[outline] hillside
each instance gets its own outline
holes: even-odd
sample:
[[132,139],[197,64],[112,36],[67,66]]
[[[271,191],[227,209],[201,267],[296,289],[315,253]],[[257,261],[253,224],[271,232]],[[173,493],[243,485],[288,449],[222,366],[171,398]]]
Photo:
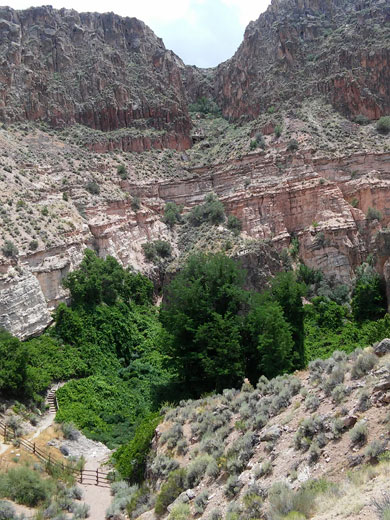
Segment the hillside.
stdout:
[[[152,496],[130,501],[135,491],[127,490],[130,518],[154,519],[159,518],[180,519],[195,517],[205,519],[245,519],[254,518],[303,520],[307,518],[322,520],[333,518],[361,520],[369,518],[385,519],[389,500],[387,480],[389,465],[388,457],[389,429],[388,405],[389,399],[389,339],[373,348],[381,357],[376,357],[371,348],[348,355],[336,351],[329,360],[311,362],[308,370],[268,381],[263,376],[254,387],[246,380],[240,390],[225,390],[222,395],[212,395],[199,400],[182,402],[178,407],[166,412],[163,421],[157,428],[147,468],[146,481]],[[154,510],[138,515],[154,502]]]

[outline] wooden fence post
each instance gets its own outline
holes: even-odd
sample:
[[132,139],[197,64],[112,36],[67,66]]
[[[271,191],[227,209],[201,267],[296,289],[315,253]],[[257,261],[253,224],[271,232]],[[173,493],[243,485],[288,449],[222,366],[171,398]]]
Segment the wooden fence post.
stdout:
[[98,487],[99,483],[99,471],[97,467],[96,474],[96,484]]
[[82,485],[83,481],[83,470],[81,467],[80,472],[80,482]]
[[37,453],[36,452],[36,445],[34,441],[33,446],[33,454]]

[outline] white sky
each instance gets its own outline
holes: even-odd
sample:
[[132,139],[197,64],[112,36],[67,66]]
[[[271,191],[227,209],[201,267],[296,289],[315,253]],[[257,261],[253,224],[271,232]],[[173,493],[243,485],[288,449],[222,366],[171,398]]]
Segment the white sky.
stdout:
[[[241,42],[245,28],[250,21],[256,19],[270,5],[270,0],[127,0],[113,0],[109,2],[101,0],[48,0],[53,7],[58,8],[66,7],[75,9],[80,12],[89,11],[105,12],[112,11],[119,15],[139,18],[152,28],[156,35],[162,38],[167,48],[171,49],[183,59],[185,63],[202,67],[214,66],[232,56]],[[17,9],[23,9],[33,6],[45,5],[45,0],[9,0],[10,7]]]

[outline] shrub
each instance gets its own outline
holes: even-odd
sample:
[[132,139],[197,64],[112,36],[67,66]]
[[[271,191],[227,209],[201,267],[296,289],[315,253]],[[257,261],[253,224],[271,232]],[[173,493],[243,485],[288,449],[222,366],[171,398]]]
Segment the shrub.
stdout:
[[194,510],[196,514],[202,514],[206,508],[209,494],[207,490],[202,490],[196,497],[194,501]]
[[221,520],[222,518],[222,514],[220,510],[218,509],[214,509],[213,512],[212,510],[208,519],[209,520]]
[[172,250],[171,246],[168,242],[160,240],[155,240],[154,243],[155,249],[158,256],[162,258],[166,258],[170,256]]
[[276,137],[279,138],[281,136],[282,132],[282,126],[280,125],[276,125],[275,128],[274,132]]
[[258,466],[255,470],[254,475],[255,473],[255,478],[259,478],[263,477],[268,476],[272,473],[272,463],[268,460],[266,460]]
[[0,500],[0,520],[16,520],[16,517],[17,518],[15,509],[12,504],[6,501]]
[[181,503],[176,505],[172,508],[172,509],[170,514],[168,518],[168,520],[188,520],[189,517],[190,519],[190,508],[188,504]]
[[6,240],[2,248],[3,255],[9,258],[16,258],[18,255],[18,249],[16,245],[12,241],[8,240]]
[[306,517],[308,517],[313,513],[316,492],[308,487],[303,487],[295,493],[285,482],[277,482],[272,485],[269,491],[269,499],[272,519],[295,512],[300,513]]
[[362,391],[359,396],[358,404],[357,405],[357,409],[362,412],[366,411],[370,408],[372,403],[371,402],[370,395],[366,390],[362,390]]
[[63,192],[62,197],[64,201],[68,201],[69,200],[69,196],[67,192]]
[[379,133],[387,135],[390,131],[390,116],[384,116],[379,119],[376,125],[376,128]]
[[79,504],[74,508],[73,513],[74,514],[73,518],[79,520],[88,518],[90,508],[88,504],[84,503],[83,504]]
[[320,402],[319,398],[314,394],[308,394],[305,400],[305,409],[310,411],[313,412],[319,408]]
[[371,122],[370,120],[367,116],[360,114],[359,114],[354,118],[354,122],[360,125],[365,126],[363,125],[367,125]]
[[214,459],[209,455],[200,455],[193,460],[189,465],[187,471],[187,478],[186,480],[188,487],[192,488],[198,485],[204,474],[210,462]]
[[214,100],[205,96],[201,96],[203,97],[198,98],[196,102],[189,104],[189,108],[188,108],[190,112],[199,112],[205,114],[220,115],[220,109]]
[[100,186],[94,181],[89,181],[86,186],[86,190],[91,194],[93,195],[97,195],[100,194]]
[[309,463],[312,464],[318,461],[319,458],[321,454],[321,450],[317,442],[312,442],[310,447],[309,450]]
[[297,140],[295,139],[291,139],[288,144],[288,147],[287,147],[289,151],[294,151],[298,150],[299,146],[299,144]]
[[335,438],[339,438],[341,436],[342,432],[344,429],[344,421],[340,418],[338,417],[334,419],[332,424],[331,427],[332,432]]
[[36,240],[31,240],[29,244],[29,248],[31,251],[35,251],[38,247],[38,241]]
[[339,385],[338,385],[333,389],[331,394],[332,398],[335,403],[340,404],[344,399],[347,393],[346,387],[342,384],[341,384]]
[[133,196],[131,202],[131,209],[135,212],[140,209],[140,200],[138,196]]
[[203,204],[199,206],[195,206],[190,212],[188,216],[188,220],[190,224],[194,226],[198,226],[205,222],[208,222],[215,225],[224,222],[225,218],[224,206],[219,200],[215,194],[211,193],[205,197],[205,200]]
[[227,480],[225,488],[224,493],[227,497],[231,499],[238,494],[241,489],[243,486],[243,484],[236,475],[232,475]]
[[130,482],[140,482],[143,480],[146,464],[146,459],[149,452],[150,446],[155,430],[161,419],[160,414],[148,414],[137,428],[133,437],[128,443],[122,446],[115,452],[114,457],[116,467],[122,476],[130,480]]
[[239,218],[234,215],[229,215],[227,223],[227,227],[236,235],[237,235],[241,232],[242,226],[242,224]]
[[367,215],[366,216],[367,220],[371,221],[376,220],[381,220],[382,218],[382,213],[378,209],[371,207],[369,207],[367,211]]
[[176,445],[178,455],[185,455],[188,451],[188,444],[186,440],[184,439],[182,439],[177,442],[177,447]]
[[357,358],[351,369],[351,377],[354,379],[358,379],[362,377],[368,373],[377,363],[377,359],[375,355],[371,353],[367,352],[362,352]]
[[79,438],[80,434],[73,423],[62,423],[61,425],[61,429],[63,433],[65,439],[75,441]]
[[123,180],[127,179],[128,175],[126,168],[123,164],[119,164],[117,168],[117,172],[121,179]]
[[175,204],[177,203],[172,202],[168,202],[165,206],[164,211],[164,215],[162,219],[165,224],[169,227],[171,228],[177,223],[181,221],[181,215],[180,217],[181,209],[181,208]]
[[167,511],[167,507],[185,490],[186,478],[186,473],[184,469],[177,469],[169,474],[167,481],[162,485],[159,493],[156,500],[155,509],[155,513],[158,515],[163,515]]
[[355,444],[362,445],[366,443],[368,435],[368,429],[367,424],[363,421],[359,421],[353,428],[350,432],[350,438],[353,444]]
[[50,497],[54,492],[54,483],[48,479],[44,479],[36,472],[25,466],[22,467],[12,468],[5,474],[1,475],[0,482],[0,486],[3,495],[18,503],[31,507],[35,507]]
[[372,504],[376,510],[378,515],[379,520],[389,520],[390,516],[390,492],[385,492],[380,499],[374,499],[372,500]]
[[156,479],[162,478],[166,478],[170,472],[178,468],[179,464],[176,460],[167,455],[163,454],[158,454],[154,459],[150,467],[150,471]]
[[366,457],[373,461],[377,461],[380,454],[381,455],[386,449],[386,442],[375,439],[367,446],[365,453]]

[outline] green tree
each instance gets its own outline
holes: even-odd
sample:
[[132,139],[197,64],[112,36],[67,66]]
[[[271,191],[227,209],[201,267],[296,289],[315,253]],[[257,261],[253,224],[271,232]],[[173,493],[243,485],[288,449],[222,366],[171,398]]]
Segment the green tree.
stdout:
[[351,306],[353,315],[356,321],[361,322],[368,320],[377,320],[385,315],[387,306],[386,293],[384,282],[379,275],[372,267],[367,264],[362,264],[357,272],[355,287],[352,296]]
[[28,353],[26,347],[17,339],[3,329],[0,329],[0,394],[10,397],[26,397],[27,368],[28,358]]
[[167,352],[171,357],[180,378],[190,394],[197,395],[203,391],[211,390],[222,385],[230,386],[236,383],[243,373],[244,367],[244,360],[242,356],[239,335],[239,312],[242,308],[246,295],[242,288],[244,280],[244,274],[231,259],[222,254],[210,255],[201,254],[190,257],[186,265],[167,288],[160,315],[163,324],[171,337],[166,346]]
[[246,374],[252,382],[257,381],[260,375],[264,375],[269,378],[290,371],[292,367],[293,350],[294,346],[290,326],[285,319],[283,311],[281,307],[277,302],[272,300],[269,295],[253,295],[252,300],[251,308],[246,318],[244,330],[246,361],[247,365]]
[[142,275],[133,273],[129,270],[125,270],[114,258],[109,256],[105,259],[98,258],[96,253],[91,250],[87,249],[79,268],[69,274],[63,283],[65,287],[69,289],[71,293],[72,303],[75,306],[80,305],[91,306],[103,303],[108,305],[112,305],[120,298],[125,301],[133,301],[137,304],[145,304],[151,302],[153,291],[153,284],[149,279]]
[[273,296],[282,308],[285,318],[290,325],[294,344],[294,350],[292,364],[292,369],[302,369],[305,365],[304,332],[304,313],[302,297],[305,293],[305,286],[297,282],[294,272],[290,272],[285,273],[281,273],[276,276],[272,282],[272,286],[271,291]]

